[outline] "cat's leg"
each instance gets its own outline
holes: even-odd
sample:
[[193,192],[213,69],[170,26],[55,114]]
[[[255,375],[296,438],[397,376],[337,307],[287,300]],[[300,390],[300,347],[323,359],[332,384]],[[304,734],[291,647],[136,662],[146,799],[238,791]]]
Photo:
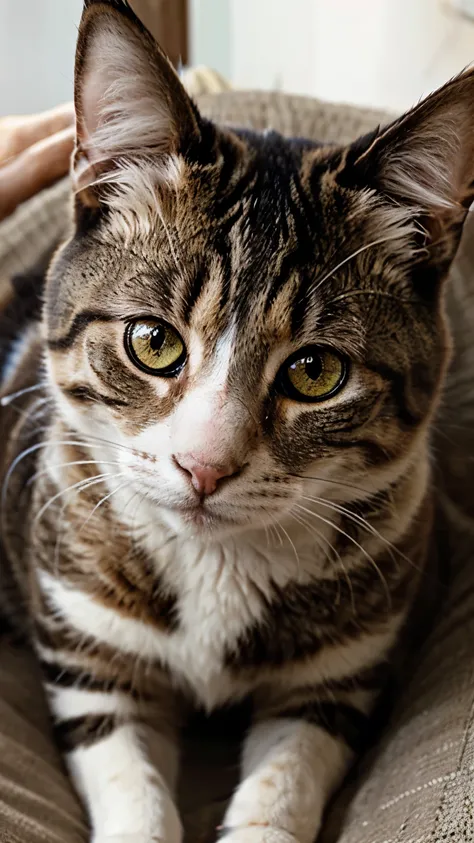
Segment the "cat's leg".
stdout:
[[235,793],[227,810],[222,831],[227,843],[313,843],[319,831],[324,808],[330,796],[342,781],[365,734],[374,696],[359,692],[352,695],[348,692],[339,700],[335,697],[326,700],[305,698],[304,702],[288,700],[259,711],[244,744],[242,763],[242,780]]
[[101,689],[100,680],[77,672],[80,688],[75,685],[70,668],[58,666],[55,682],[45,682],[55,722],[55,730],[74,783],[89,812],[93,843],[180,843],[182,834],[180,821],[173,797],[178,765],[178,751],[175,730],[170,726],[169,715],[172,704],[170,699],[163,700],[162,718],[159,707],[154,706],[152,728],[140,702],[131,694],[119,689]]

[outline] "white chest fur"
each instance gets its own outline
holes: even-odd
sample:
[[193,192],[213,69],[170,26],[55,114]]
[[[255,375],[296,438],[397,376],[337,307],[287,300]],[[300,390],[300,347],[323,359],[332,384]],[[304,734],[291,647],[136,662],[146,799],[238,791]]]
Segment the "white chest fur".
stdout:
[[96,600],[90,595],[76,589],[44,572],[40,574],[41,584],[59,610],[75,628],[133,656],[160,663],[169,668],[174,682],[197,697],[201,704],[209,708],[250,690],[243,680],[237,681],[225,667],[226,654],[232,652],[248,630],[264,620],[263,615],[271,601],[275,584],[282,588],[290,580],[306,578],[317,562],[318,551],[313,542],[300,536],[297,556],[295,552],[296,533],[291,539],[294,544],[272,545],[263,532],[248,533],[220,542],[191,538],[167,544],[165,537],[157,526],[146,542],[148,548],[166,548],[154,556],[157,574],[177,598],[178,625],[175,631],[162,631],[147,623],[126,617]]
[[[265,544],[238,537],[221,543],[200,542],[194,539],[182,542],[171,558],[160,564],[161,571],[178,597],[179,624],[177,630],[170,635],[162,635],[157,642],[161,660],[169,666],[177,682],[192,688],[202,704],[210,708],[235,696],[239,689],[235,680],[225,668],[225,655],[235,649],[247,630],[262,621],[265,608],[271,600],[274,579],[282,585],[295,575],[295,559],[291,560],[291,549],[280,552],[273,558]],[[239,692],[244,693],[249,689],[243,683]]]

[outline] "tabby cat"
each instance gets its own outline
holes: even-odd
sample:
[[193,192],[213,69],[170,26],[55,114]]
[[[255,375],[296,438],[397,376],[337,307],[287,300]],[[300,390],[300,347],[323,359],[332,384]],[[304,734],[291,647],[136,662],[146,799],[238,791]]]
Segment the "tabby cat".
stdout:
[[251,701],[252,719],[242,750],[241,780],[231,800],[220,832],[229,843],[311,843],[319,832],[324,807],[370,734],[370,717],[435,554],[430,433],[450,350],[443,309],[443,286],[474,191],[474,71],[457,77],[394,123],[346,147],[321,146],[307,140],[214,125],[199,114],[164,55],[124,0],[86,0],[79,35],[75,75],[77,140],[72,169],[75,188],[74,231],[50,262],[41,317],[26,324],[4,360],[1,457],[2,470],[3,579],[9,580],[15,619],[27,622],[39,658],[56,731],[73,780],[89,812],[94,843],[179,843],[182,828],[175,801],[180,733],[192,708],[209,712],[243,699]]

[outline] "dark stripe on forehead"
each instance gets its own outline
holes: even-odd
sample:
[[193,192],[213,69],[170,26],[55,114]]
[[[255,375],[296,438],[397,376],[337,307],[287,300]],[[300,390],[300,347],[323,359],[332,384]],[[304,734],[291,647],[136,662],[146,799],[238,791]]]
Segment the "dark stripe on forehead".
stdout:
[[232,274],[231,245],[228,237],[224,236],[218,238],[215,243],[215,247],[220,259],[220,269],[222,282],[221,287],[220,307],[223,312],[228,304],[231,288]]
[[107,322],[117,321],[116,316],[98,311],[83,311],[76,314],[68,331],[60,337],[52,338],[48,340],[48,347],[52,350],[64,350],[71,347],[79,336],[86,328],[90,323],[98,321]]
[[[220,196],[228,191],[230,187],[230,183],[235,172],[239,161],[238,148],[235,142],[229,136],[221,135],[219,141],[219,151],[221,155],[221,164],[216,194]],[[248,175],[248,168],[245,172],[246,176]]]
[[204,288],[208,275],[207,267],[203,262],[194,272],[188,286],[187,295],[183,302],[181,310],[181,315],[184,321],[189,324],[193,310]]
[[213,213],[217,219],[221,219],[234,209],[237,204],[241,205],[244,195],[254,187],[257,176],[256,168],[254,164],[249,164],[247,169],[243,174],[223,197],[217,200],[213,206]]
[[[268,312],[281,290],[289,280],[293,272],[297,269],[300,276],[300,283],[299,290],[303,286],[308,289],[309,283],[308,273],[312,271],[318,257],[316,253],[313,235],[315,223],[315,211],[310,199],[305,193],[297,175],[292,175],[279,221],[283,242],[288,241],[290,229],[293,228],[296,245],[283,259],[279,275],[271,280],[265,304],[265,312]],[[302,324],[308,303],[304,297],[297,291],[295,300],[299,302],[299,311],[296,318],[292,315],[292,324],[294,328]],[[293,197],[292,193],[296,193],[296,199]]]
[[[310,286],[310,280],[305,271],[299,271],[299,283],[294,294],[291,311],[291,332],[294,337],[302,330],[307,317],[309,318],[309,311],[310,299],[307,294]],[[312,322],[316,328],[315,311],[313,307],[313,317]]]
[[277,276],[271,279],[264,307],[265,315],[270,310],[278,295],[289,280],[294,270],[297,259],[297,251],[295,250],[286,255],[281,262],[280,270]]

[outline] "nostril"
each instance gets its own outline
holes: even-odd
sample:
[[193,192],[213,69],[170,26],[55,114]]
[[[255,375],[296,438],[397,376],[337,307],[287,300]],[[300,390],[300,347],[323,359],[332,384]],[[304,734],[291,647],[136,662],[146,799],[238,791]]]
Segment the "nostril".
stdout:
[[238,473],[232,464],[224,465],[209,464],[199,459],[195,456],[191,454],[177,454],[173,456],[173,460],[178,468],[185,473],[199,495],[204,496],[213,494],[216,490],[220,480]]
[[187,475],[191,475],[191,471],[187,468],[183,464],[176,455],[173,454],[171,457],[172,461],[175,465],[177,469]]

